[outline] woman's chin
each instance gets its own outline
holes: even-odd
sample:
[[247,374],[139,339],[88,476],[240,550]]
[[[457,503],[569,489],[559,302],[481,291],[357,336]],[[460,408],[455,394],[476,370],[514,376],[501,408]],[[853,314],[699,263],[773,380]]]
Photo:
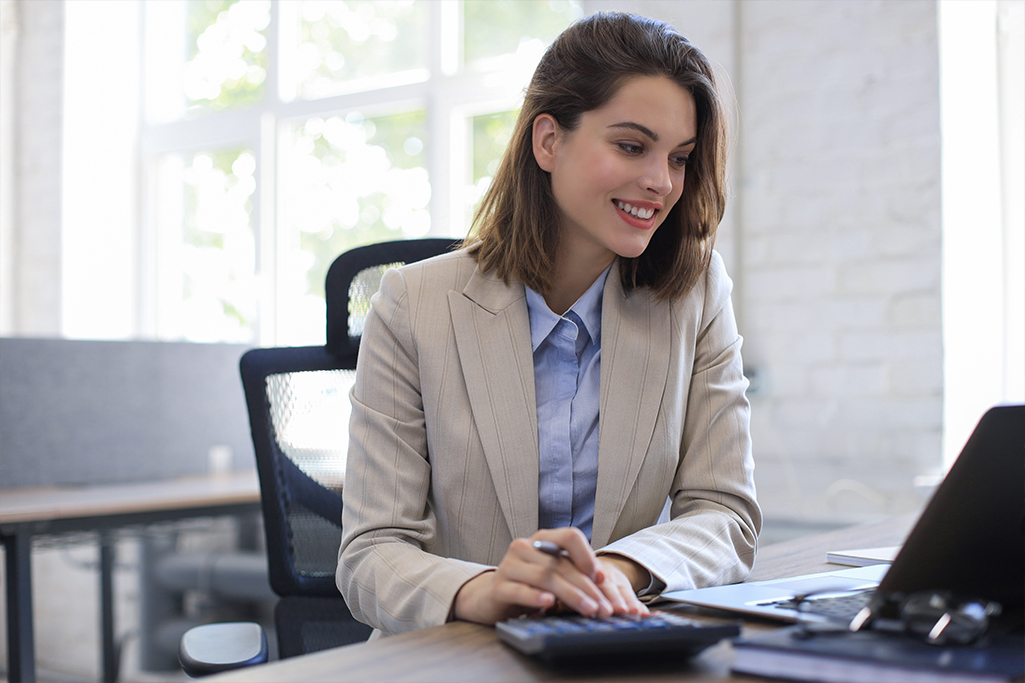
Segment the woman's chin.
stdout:
[[615,249],[615,253],[622,258],[636,258],[642,255],[648,247],[649,241],[646,240],[642,243],[631,243],[620,245]]

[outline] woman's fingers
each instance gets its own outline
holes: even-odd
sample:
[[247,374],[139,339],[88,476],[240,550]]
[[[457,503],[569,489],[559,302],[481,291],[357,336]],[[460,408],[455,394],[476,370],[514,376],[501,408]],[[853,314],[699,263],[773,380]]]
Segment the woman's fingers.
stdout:
[[558,600],[552,592],[518,581],[512,580],[497,574],[494,586],[494,598],[498,603],[534,609],[547,609],[553,607]]
[[597,558],[585,537],[576,528],[541,530],[529,539],[519,538],[511,543],[502,561],[494,571],[479,575],[465,584],[457,594],[454,609],[454,617],[482,623],[492,623],[528,612],[560,606],[587,616],[609,616],[613,614],[647,615],[649,610],[636,598],[629,574],[635,569],[626,558],[607,555]]
[[552,607],[556,602],[554,595],[528,586],[503,580],[497,571],[487,571],[474,577],[462,585],[455,595],[452,616],[456,619],[490,625],[506,619],[514,618],[522,614]]
[[579,529],[568,527],[567,528],[549,529],[538,531],[530,539],[551,542],[561,548],[577,570],[596,584],[598,578],[596,574],[597,566],[597,559],[587,539]]
[[597,585],[612,605],[615,613],[646,616],[650,613],[648,609],[637,597],[631,582],[620,562],[628,560],[604,556],[598,559],[600,572],[604,575],[604,580]]
[[600,586],[613,608],[614,612],[618,614],[640,615],[647,616],[649,612],[648,608],[642,603],[638,599],[628,584],[624,585],[606,581]]
[[612,614],[612,606],[592,580],[578,569],[568,553],[555,557],[534,547],[533,540],[545,540],[536,536],[531,539],[518,539],[513,542],[505,559],[499,567],[499,575],[509,580],[526,584],[551,593],[568,608],[588,616],[602,615],[606,616]]

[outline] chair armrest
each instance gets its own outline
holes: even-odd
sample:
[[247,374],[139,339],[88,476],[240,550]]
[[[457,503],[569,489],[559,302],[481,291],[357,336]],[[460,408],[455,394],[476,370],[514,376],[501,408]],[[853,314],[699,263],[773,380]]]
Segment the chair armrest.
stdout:
[[248,622],[229,622],[202,625],[191,628],[183,635],[179,645],[179,660],[184,672],[191,677],[195,678],[233,669],[264,663],[268,661],[268,645],[265,632],[259,624]]

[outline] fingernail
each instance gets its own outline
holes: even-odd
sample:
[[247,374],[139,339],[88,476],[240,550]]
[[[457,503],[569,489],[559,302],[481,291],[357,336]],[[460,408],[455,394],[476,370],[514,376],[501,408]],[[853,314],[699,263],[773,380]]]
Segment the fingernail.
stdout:
[[585,615],[591,615],[595,613],[599,610],[599,605],[591,599],[585,596],[582,603],[582,607]]

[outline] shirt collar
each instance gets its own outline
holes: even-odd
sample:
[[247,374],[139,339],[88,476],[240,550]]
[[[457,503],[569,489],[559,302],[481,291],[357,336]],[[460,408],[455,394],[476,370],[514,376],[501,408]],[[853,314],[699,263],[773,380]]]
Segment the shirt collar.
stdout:
[[[603,293],[605,281],[611,269],[611,264],[570,308],[582,321],[594,345],[600,347]],[[549,335],[562,318],[550,310],[542,295],[525,286],[531,333],[532,351],[536,351],[539,346]]]

